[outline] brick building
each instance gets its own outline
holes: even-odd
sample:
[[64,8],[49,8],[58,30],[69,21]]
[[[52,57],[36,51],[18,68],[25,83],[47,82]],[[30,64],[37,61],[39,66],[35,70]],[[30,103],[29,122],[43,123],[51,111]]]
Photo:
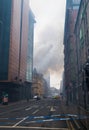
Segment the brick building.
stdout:
[[32,92],[33,96],[37,95],[41,97],[47,97],[48,96],[48,92],[49,90],[47,82],[44,78],[42,74],[38,73],[36,69],[34,69],[33,75],[33,79]]
[[66,5],[66,14],[65,23],[64,38],[64,83],[65,91],[67,98],[66,96],[67,100],[67,104],[70,100],[72,102],[76,102],[77,99],[76,88],[77,90],[76,85],[76,77],[77,73],[76,64],[77,61],[76,56],[76,46],[75,41],[74,28],[76,20],[78,10],[79,6],[80,0],[70,0],[72,1],[68,0],[67,0]]
[[27,52],[28,42],[28,38],[29,32],[28,34],[29,22],[29,0],[7,0],[9,1],[4,0],[0,0],[0,58],[1,56],[0,65],[0,96],[2,96],[2,93],[3,91],[9,94],[9,100],[17,100],[25,98],[25,94],[26,90],[25,85],[26,80],[27,62]]
[[[81,0],[80,6],[77,19],[75,27],[76,42],[77,54],[77,71],[78,75],[77,79],[78,83],[78,98],[79,104],[80,114],[83,114],[89,116],[89,111],[88,113],[89,109],[89,0]],[[89,129],[89,121],[87,118],[84,122],[83,120],[84,126],[85,124],[88,129]]]

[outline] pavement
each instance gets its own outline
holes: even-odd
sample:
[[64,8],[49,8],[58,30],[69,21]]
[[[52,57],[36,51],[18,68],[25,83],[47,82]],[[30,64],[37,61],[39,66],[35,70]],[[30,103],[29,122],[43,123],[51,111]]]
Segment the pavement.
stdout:
[[78,114],[78,110],[77,105],[70,103],[67,105],[66,106],[66,101],[62,100],[61,103],[61,105],[65,114]]
[[[77,120],[76,121],[74,120],[74,122],[75,122],[78,129],[81,129],[81,130],[89,130],[89,112],[85,111],[85,113],[81,113],[81,114],[79,114],[80,112],[79,112],[79,107],[76,104],[71,104],[70,102],[67,106],[65,101],[64,101],[61,102],[61,105],[64,112],[64,114],[78,115],[79,116],[79,120]],[[85,116],[83,117],[83,116]],[[78,112],[79,112],[79,113]],[[82,114],[82,115],[81,114]],[[79,115],[80,115],[80,116]],[[83,116],[82,116],[83,115]],[[84,118],[84,119],[83,118]],[[82,129],[81,129],[82,128]]]

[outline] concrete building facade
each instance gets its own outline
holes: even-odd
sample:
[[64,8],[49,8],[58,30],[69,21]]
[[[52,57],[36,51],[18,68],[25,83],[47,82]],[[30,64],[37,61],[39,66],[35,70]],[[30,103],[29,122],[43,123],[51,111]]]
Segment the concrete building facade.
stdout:
[[28,36],[28,40],[27,53],[27,66],[26,77],[26,81],[31,82],[32,82],[33,78],[33,53],[34,43],[33,45],[34,41],[34,23],[36,22],[35,19],[34,15],[31,10],[30,8],[29,13],[29,27]]
[[33,77],[33,55],[34,41],[34,23],[36,23],[34,14],[33,13],[30,8],[29,12],[28,21],[29,19],[29,24],[28,28],[29,26],[28,33],[28,38],[27,53],[27,61],[26,76],[26,80],[25,84],[26,84],[27,98],[29,98],[27,99],[32,98],[32,91]]

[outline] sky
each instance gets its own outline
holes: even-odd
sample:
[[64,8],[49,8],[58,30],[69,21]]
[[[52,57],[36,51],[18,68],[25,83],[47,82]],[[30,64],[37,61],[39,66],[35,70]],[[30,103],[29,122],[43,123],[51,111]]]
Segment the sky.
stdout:
[[43,74],[46,75],[50,73],[50,81],[51,87],[54,87],[58,89],[60,88],[60,84],[63,76],[64,64],[64,57],[63,50],[64,52],[63,43],[63,34],[64,28],[65,10],[65,1],[67,0],[30,0],[29,3],[30,6],[35,16],[36,24],[35,22],[34,37],[34,67],[36,67],[38,72]]

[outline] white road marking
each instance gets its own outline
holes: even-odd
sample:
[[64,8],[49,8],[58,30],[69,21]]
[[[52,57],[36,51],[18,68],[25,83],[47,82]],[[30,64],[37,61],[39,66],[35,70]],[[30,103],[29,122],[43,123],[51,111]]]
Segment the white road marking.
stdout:
[[26,117],[22,119],[22,120],[18,122],[14,125],[11,127],[15,127],[28,118],[29,116]]
[[[46,129],[53,130],[70,130],[67,128],[56,128],[44,127],[27,127],[21,126],[17,126],[13,128],[15,128],[28,129],[43,129],[48,130]],[[0,126],[0,128],[11,128],[14,126]]]
[[27,106],[19,108],[18,108],[10,110],[9,110],[5,112],[0,113],[0,115],[1,115],[11,112],[17,111],[27,108]]
[[38,105],[34,105],[34,106],[24,109],[27,111],[32,109],[32,107],[34,108],[38,108],[39,106]]
[[[42,120],[42,122],[48,121],[46,122],[51,121],[55,121],[53,119],[49,119],[47,120]],[[28,122],[24,122],[28,124],[31,123],[36,123],[36,121],[30,121]]]
[[23,117],[18,117],[14,118],[0,118],[0,120],[4,120],[13,119],[19,120],[25,118]]
[[[0,115],[1,115],[11,112],[18,111],[26,108],[30,106],[25,106],[23,107],[17,108],[10,110],[9,109],[7,113],[7,111],[5,112],[0,113]],[[31,107],[37,108],[39,106],[35,105]]]
[[53,107],[53,105],[50,110],[51,112],[56,111]]
[[39,117],[34,117],[34,119],[44,118],[44,116],[37,116]]
[[37,110],[32,113],[32,114],[36,114],[39,110],[38,108]]
[[32,109],[32,107],[28,107],[30,108],[24,109],[27,111]]

